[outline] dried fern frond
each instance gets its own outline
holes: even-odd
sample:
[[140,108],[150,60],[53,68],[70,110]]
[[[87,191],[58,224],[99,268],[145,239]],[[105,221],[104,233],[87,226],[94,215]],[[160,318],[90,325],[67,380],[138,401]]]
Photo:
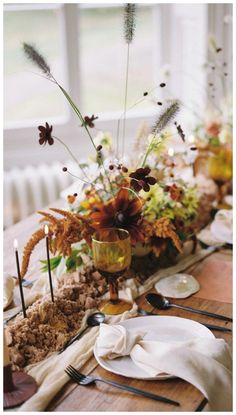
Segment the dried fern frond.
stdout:
[[55,225],[58,225],[58,219],[56,218],[51,214],[47,212],[39,211],[36,212],[43,216],[43,218],[41,218],[40,222],[46,220]]
[[132,42],[134,34],[136,24],[135,21],[135,11],[136,7],[135,4],[131,4],[129,3],[125,5],[124,12],[124,34],[126,43],[129,44]]
[[54,211],[54,212],[59,214],[73,222],[81,223],[81,221],[84,222],[88,222],[88,219],[84,216],[74,213],[73,213],[69,211],[57,208],[50,208],[50,210]]
[[26,273],[28,269],[30,258],[31,254],[35,247],[45,236],[44,228],[40,228],[40,229],[33,233],[33,234],[30,239],[27,243],[25,247],[24,247],[22,260],[21,269],[21,277],[23,278]]
[[28,59],[34,63],[45,73],[48,78],[52,78],[52,76],[49,65],[48,64],[45,59],[37,50],[32,44],[24,43],[23,42],[23,46],[24,52]]
[[[65,257],[71,255],[72,249],[72,244],[73,244],[85,239],[87,243],[91,243],[91,236],[95,230],[89,225],[89,219],[81,215],[57,208],[50,208],[53,212],[60,214],[64,218],[58,218],[47,212],[39,211],[38,213],[42,215],[44,220],[49,221],[49,247],[50,251],[54,256],[57,252]],[[25,247],[23,252],[22,267],[21,273],[22,277],[26,274],[29,264],[31,254],[34,248],[40,240],[44,238],[45,236],[44,228],[41,228],[32,235]]]
[[81,225],[81,220],[82,220],[80,215],[75,215],[77,214],[73,213],[72,212],[57,208],[50,208],[50,210],[61,215],[67,219],[71,222],[76,223],[80,225]]
[[176,100],[177,101],[174,101],[168,106],[166,110],[162,112],[156,121],[152,129],[152,134],[155,135],[160,133],[173,119],[179,111],[180,107],[180,102]]

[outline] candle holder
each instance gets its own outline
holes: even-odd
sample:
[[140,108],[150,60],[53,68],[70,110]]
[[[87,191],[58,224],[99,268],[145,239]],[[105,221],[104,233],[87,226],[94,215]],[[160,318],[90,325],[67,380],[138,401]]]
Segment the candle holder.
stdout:
[[12,372],[12,366],[10,362],[8,365],[4,366],[4,374],[3,372],[4,378],[4,409],[13,408],[21,404],[27,400],[36,393],[38,387],[36,382],[34,378],[26,373],[21,371]]

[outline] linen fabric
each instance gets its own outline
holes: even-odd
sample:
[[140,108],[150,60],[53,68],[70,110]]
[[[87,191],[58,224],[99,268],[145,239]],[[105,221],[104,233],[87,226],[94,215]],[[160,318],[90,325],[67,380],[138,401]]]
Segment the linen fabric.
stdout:
[[7,308],[11,303],[13,299],[13,295],[15,284],[15,280],[12,276],[8,275],[6,275],[5,277],[4,275],[3,288],[3,309]]
[[151,377],[157,376],[158,374],[165,373],[181,378],[192,384],[201,391],[208,400],[209,406],[212,411],[232,411],[232,359],[229,347],[223,339],[196,338],[188,341],[171,343],[159,341],[145,340],[145,334],[140,332],[132,332],[120,325],[113,325],[101,324],[96,344],[96,349],[98,356],[107,359],[113,359],[123,356],[130,356],[134,364],[140,367]]

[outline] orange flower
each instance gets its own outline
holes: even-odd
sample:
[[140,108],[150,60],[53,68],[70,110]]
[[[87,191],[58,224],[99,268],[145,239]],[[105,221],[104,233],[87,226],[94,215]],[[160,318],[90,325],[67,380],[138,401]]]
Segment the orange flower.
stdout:
[[77,194],[73,194],[75,195],[67,195],[67,200],[69,204],[73,204],[76,200]]
[[207,132],[210,136],[215,137],[217,137],[219,135],[221,127],[219,123],[215,122],[212,122],[207,128]]
[[108,228],[113,227],[125,229],[130,233],[131,241],[133,245],[138,241],[142,240],[143,236],[140,230],[140,224],[142,220],[141,216],[142,206],[142,201],[138,198],[130,199],[128,190],[122,188],[112,200],[102,206],[98,208],[98,211],[91,214],[90,217],[92,220],[91,226],[95,229]]
[[174,183],[172,186],[168,186],[167,185],[166,190],[169,191],[171,199],[176,201],[180,201],[182,198],[184,193],[183,190]]

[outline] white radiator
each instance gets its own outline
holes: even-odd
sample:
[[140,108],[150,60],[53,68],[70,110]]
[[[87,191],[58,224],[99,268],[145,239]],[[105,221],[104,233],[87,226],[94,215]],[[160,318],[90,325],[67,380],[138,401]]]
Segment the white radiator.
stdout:
[[[26,168],[22,169],[15,168],[8,172],[4,172],[4,229],[23,219],[35,211],[43,208],[60,197],[60,192],[64,189],[68,187],[71,183],[75,181],[68,173],[62,172],[63,164],[56,162],[51,165],[42,164],[36,167],[28,166]],[[71,172],[75,172],[77,175],[77,169],[75,164],[71,162],[66,162],[65,164]]]

